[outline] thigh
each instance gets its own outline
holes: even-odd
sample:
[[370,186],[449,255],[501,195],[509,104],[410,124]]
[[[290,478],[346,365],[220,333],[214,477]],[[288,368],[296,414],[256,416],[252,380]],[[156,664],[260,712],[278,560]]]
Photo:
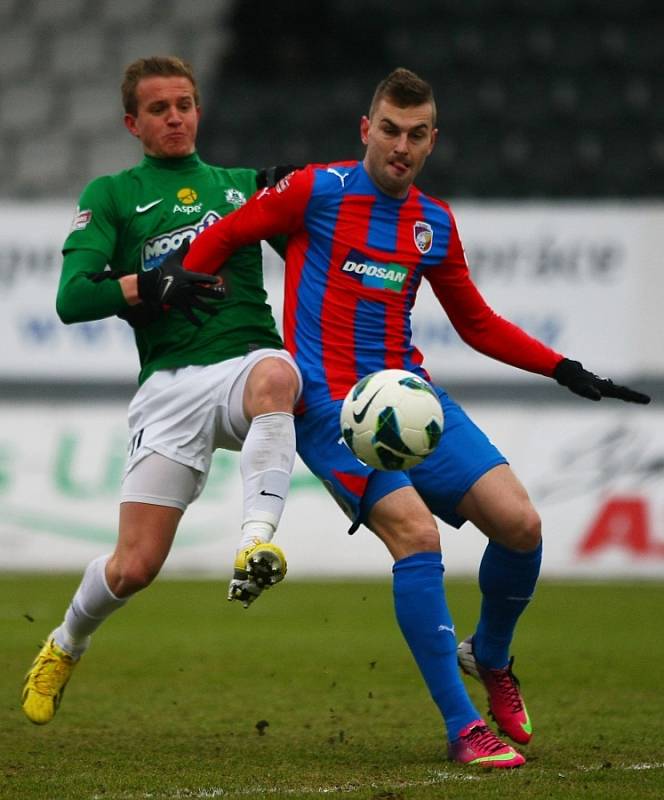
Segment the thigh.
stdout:
[[454,527],[458,528],[467,520],[459,506],[462,499],[483,475],[498,465],[507,463],[503,455],[455,401],[437,387],[444,413],[444,431],[438,448],[419,465],[409,471],[412,483],[432,513]]
[[180,464],[187,465],[205,476],[209,468],[213,446],[217,386],[224,381],[231,367],[229,361],[221,364],[206,366],[192,366],[174,370],[164,370],[154,373],[137,392],[129,407],[130,443],[126,474],[150,453],[158,453]]
[[372,469],[358,460],[342,439],[339,418],[342,401],[337,401],[296,416],[295,421],[298,453],[311,472],[318,477],[344,512],[352,521],[350,532],[354,532],[366,520],[370,510],[380,498],[399,488],[412,485],[409,478],[405,472],[382,472]]
[[176,508],[184,512],[188,506],[199,494],[202,482],[201,473],[186,465],[175,461],[155,452],[150,452],[147,456],[139,461],[124,477],[121,489],[121,503],[138,503]]
[[405,486],[392,491],[375,502],[369,511],[368,524],[371,529],[383,542],[394,559],[399,560],[414,554],[424,552],[440,552],[440,536],[435,520],[416,490],[411,486]]
[[489,538],[508,548],[528,551],[538,546],[541,536],[539,515],[533,506],[526,490],[508,465],[499,465],[482,475],[461,500],[458,507],[458,512],[473,523]]

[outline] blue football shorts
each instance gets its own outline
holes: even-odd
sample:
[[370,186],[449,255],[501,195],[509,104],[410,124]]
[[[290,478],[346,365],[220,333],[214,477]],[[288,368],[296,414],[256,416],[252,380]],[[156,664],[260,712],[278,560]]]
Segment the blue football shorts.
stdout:
[[439,396],[444,412],[444,431],[438,448],[419,465],[407,471],[387,471],[375,470],[365,465],[357,459],[342,439],[339,419],[342,401],[336,401],[313,409],[295,417],[298,453],[308,467],[322,482],[352,522],[351,533],[367,520],[370,510],[377,501],[398,488],[411,485],[415,488],[433,514],[457,529],[466,521],[455,509],[465,494],[480,477],[495,466],[507,463],[506,459],[478,426],[474,423],[457,403],[438,387],[433,387]]

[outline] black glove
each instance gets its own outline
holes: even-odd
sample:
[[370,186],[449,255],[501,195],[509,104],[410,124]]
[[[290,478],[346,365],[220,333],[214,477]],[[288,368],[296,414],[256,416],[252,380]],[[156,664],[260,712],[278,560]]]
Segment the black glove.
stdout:
[[217,314],[219,309],[208,303],[202,302],[201,297],[217,299],[222,299],[225,295],[223,286],[218,284],[216,276],[188,271],[182,266],[182,262],[189,248],[189,240],[185,240],[178,250],[168,256],[158,267],[138,273],[138,294],[142,301],[149,306],[160,308],[166,305],[177,309],[194,325],[199,327],[203,324],[192,311],[196,309],[213,316]]
[[140,303],[132,306],[128,306],[124,311],[118,313],[116,316],[126,321],[133,329],[140,329],[146,327],[161,317],[164,313],[161,307]]
[[[159,306],[143,303],[139,303],[132,306],[128,306],[123,311],[115,315],[126,321],[129,325],[135,329],[143,328],[155,321],[163,314],[163,310]],[[99,272],[87,273],[87,278],[96,284],[105,280],[118,280],[125,275],[132,274],[118,270],[104,270]]]
[[256,189],[273,188],[277,183],[292,172],[302,168],[301,166],[291,165],[276,165],[258,170],[256,177]]
[[610,379],[602,378],[584,369],[580,362],[564,358],[557,365],[552,375],[560,385],[565,386],[578,395],[594,401],[600,401],[603,397],[619,399],[628,402],[643,404],[648,404],[651,398],[647,395],[623,386],[615,384]]

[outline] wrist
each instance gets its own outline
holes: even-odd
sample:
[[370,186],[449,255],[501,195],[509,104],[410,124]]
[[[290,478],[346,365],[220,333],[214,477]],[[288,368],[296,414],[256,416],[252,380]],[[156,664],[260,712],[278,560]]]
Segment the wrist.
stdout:
[[122,276],[119,281],[123,296],[128,305],[133,306],[139,304],[141,301],[138,290],[138,278],[136,274]]

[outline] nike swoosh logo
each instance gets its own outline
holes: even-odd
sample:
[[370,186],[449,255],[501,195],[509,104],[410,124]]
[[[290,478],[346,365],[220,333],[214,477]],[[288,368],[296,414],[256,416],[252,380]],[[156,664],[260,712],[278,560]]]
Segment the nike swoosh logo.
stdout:
[[356,424],[360,424],[364,419],[373,400],[376,396],[379,393],[380,389],[378,389],[367,402],[363,409],[359,413],[353,412],[353,418]]
[[284,498],[277,494],[271,493],[264,490],[261,490],[259,494],[265,496],[269,496],[284,500]]
[[160,198],[144,206],[136,205],[135,209],[137,213],[143,213],[149,210],[163,201],[163,198]]
[[163,278],[162,286],[160,296],[160,301],[163,302],[170,289],[172,284],[174,280],[173,276],[169,275]]

